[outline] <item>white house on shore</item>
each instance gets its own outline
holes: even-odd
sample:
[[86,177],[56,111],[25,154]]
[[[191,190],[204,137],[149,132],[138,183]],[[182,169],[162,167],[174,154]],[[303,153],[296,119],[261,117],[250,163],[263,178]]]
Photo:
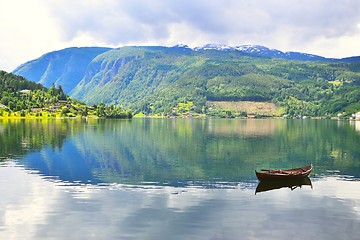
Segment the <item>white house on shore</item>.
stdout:
[[360,112],[356,112],[358,113],[355,113],[355,120],[360,120]]

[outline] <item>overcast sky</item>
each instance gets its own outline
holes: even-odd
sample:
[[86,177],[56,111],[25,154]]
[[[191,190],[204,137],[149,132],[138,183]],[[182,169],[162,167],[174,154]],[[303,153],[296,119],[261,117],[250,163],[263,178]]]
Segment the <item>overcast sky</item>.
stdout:
[[0,70],[11,71],[22,63],[39,57],[48,52],[74,46],[101,46],[120,47],[126,45],[159,45],[172,46],[178,44],[186,44],[192,47],[199,46],[209,43],[225,44],[234,46],[248,44],[262,45],[284,51],[298,51],[320,55],[327,57],[337,57],[360,56],[360,0],[343,0],[339,1],[329,0],[0,0]]

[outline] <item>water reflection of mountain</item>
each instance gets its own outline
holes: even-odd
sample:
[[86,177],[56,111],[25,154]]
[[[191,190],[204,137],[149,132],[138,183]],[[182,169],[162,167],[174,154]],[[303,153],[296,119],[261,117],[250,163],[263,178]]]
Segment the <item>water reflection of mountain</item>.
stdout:
[[[345,162],[353,163],[351,152],[358,151],[352,144],[340,145],[338,135],[344,130],[349,133],[347,128],[333,128],[332,124],[324,122],[287,121],[283,120],[256,121],[255,126],[269,126],[271,134],[260,138],[258,132],[251,135],[249,130],[247,136],[257,136],[259,137],[243,137],[238,134],[231,134],[232,127],[241,125],[243,121],[231,120],[215,120],[195,120],[179,119],[167,120],[140,119],[133,121],[113,121],[90,126],[85,131],[81,142],[77,142],[77,147],[83,154],[90,155],[98,162],[100,167],[93,170],[94,174],[101,177],[106,182],[140,181],[151,182],[171,182],[191,180],[234,182],[254,179],[253,170],[260,165],[267,167],[280,166],[284,168],[299,166],[312,162],[321,166],[318,170],[329,168],[329,159],[338,161],[339,165]],[[350,153],[335,156],[331,155],[335,148]],[[353,172],[353,168],[349,166],[344,172]],[[223,129],[220,133],[215,133],[214,128]],[[249,129],[254,129],[250,122]]]
[[[237,145],[236,139],[229,140],[209,133],[208,129],[209,121],[187,121],[182,119],[170,120],[145,120],[125,122],[113,122],[102,127],[102,135],[98,133],[99,129],[92,129],[86,132],[85,142],[81,146],[92,146],[81,151],[91,153],[101,162],[102,168],[96,170],[104,177],[110,177],[106,181],[116,181],[115,177],[132,178],[137,181],[164,182],[172,182],[188,180],[212,181],[216,180],[230,182],[234,182],[246,179],[253,179],[253,164],[245,164],[246,156],[255,155],[251,153],[246,153],[245,148],[250,147]],[[121,173],[121,176],[114,174],[114,172]]]
[[[239,119],[228,120],[216,119],[207,120],[197,119],[135,119],[131,120],[91,120],[87,122],[78,120],[60,121],[21,121],[13,123],[0,123],[5,132],[0,136],[1,152],[1,157],[9,154],[24,155],[21,160],[26,167],[40,172],[40,174],[65,181],[79,182],[96,184],[100,182],[137,184],[147,182],[175,185],[219,183],[231,184],[243,181],[255,180],[254,170],[260,167],[269,168],[289,168],[305,165],[311,161],[315,165],[314,174],[320,174],[330,169],[337,169],[343,174],[359,177],[359,135],[349,125],[337,126],[334,122],[318,121],[290,121],[273,119],[257,121],[253,124]],[[271,130],[262,130],[261,126],[267,126]],[[230,132],[235,128],[235,134]],[[258,125],[259,131],[254,130]]]

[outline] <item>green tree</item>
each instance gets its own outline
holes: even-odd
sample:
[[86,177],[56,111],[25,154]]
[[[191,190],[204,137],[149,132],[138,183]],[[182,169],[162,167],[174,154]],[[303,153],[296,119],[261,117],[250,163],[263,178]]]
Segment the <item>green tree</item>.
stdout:
[[106,117],[106,112],[105,114],[106,106],[103,102],[100,102],[98,106],[97,105],[96,114],[98,117]]

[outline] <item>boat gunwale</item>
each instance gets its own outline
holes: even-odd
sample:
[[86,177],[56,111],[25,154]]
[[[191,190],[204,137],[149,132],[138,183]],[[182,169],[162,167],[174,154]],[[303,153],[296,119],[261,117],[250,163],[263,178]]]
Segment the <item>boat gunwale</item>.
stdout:
[[256,175],[259,180],[265,180],[282,179],[286,179],[286,178],[290,179],[297,178],[301,178],[309,176],[310,172],[311,172],[313,167],[311,163],[310,165],[302,167],[289,169],[284,170],[278,169],[279,170],[273,169],[275,170],[267,169],[263,169],[259,172],[255,170]]

